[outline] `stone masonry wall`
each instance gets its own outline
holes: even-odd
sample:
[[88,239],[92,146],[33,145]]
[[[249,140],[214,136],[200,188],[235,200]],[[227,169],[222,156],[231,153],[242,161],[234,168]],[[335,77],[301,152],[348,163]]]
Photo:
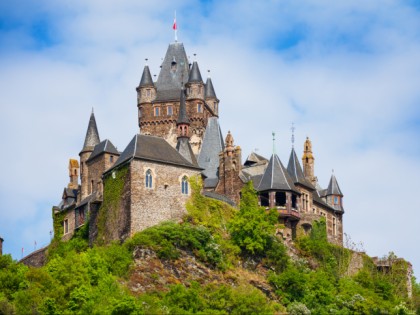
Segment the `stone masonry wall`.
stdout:
[[[63,223],[63,233],[62,240],[65,241],[69,240],[73,236],[75,229],[75,211],[73,206],[71,209],[67,210],[67,212],[64,217],[63,220],[62,225]],[[67,234],[64,228],[64,224],[65,220],[68,220],[68,231]]]
[[[157,224],[164,221],[171,220],[179,221],[186,212],[185,208],[185,204],[191,193],[190,188],[187,195],[182,194],[181,189],[181,184],[183,176],[191,177],[200,173],[196,170],[161,164],[137,160],[133,160],[130,167],[131,183],[131,202],[130,206],[131,224],[131,235],[146,228]],[[153,180],[152,188],[145,188],[145,174],[148,169],[152,171]]]
[[46,255],[48,248],[49,247],[44,247],[33,252],[20,260],[19,262],[32,267],[41,267],[45,265],[46,261]]

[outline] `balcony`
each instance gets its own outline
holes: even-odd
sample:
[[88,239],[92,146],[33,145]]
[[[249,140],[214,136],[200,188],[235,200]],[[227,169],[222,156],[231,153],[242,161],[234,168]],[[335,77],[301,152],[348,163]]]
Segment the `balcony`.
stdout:
[[290,209],[290,210],[285,207],[276,207],[278,214],[279,212],[280,217],[287,218],[294,220],[300,220],[301,216],[299,212],[295,209],[294,208]]

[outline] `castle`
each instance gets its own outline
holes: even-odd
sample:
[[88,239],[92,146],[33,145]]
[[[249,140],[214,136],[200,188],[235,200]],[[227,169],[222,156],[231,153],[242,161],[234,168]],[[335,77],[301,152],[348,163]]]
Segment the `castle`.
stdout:
[[[314,220],[326,217],[328,239],[333,243],[343,244],[343,195],[333,173],[327,189],[321,188],[315,175],[315,161],[311,142],[308,137],[303,146],[302,166],[292,145],[287,169],[275,152],[267,159],[254,152],[250,153],[243,164],[241,148],[234,143],[233,135],[229,132],[223,138],[219,122],[219,102],[210,76],[204,83],[197,61],[190,63],[182,43],[174,42],[168,47],[157,81],[153,81],[148,65],[145,65],[137,90],[137,98],[139,133],[135,135],[123,151],[119,152],[109,139],[100,140],[94,113],[91,114],[84,143],[78,159],[69,159],[69,183],[64,189],[60,204],[53,208],[54,218],[62,227],[64,240],[71,238],[75,231],[85,224],[89,224],[89,235],[92,241],[97,238],[100,229],[105,241],[123,240],[146,228],[167,220],[180,220],[185,213],[185,204],[190,195],[189,178],[197,175],[203,179],[203,195],[223,201],[235,206],[240,203],[240,192],[245,183],[251,181],[258,194],[261,206],[277,209],[279,222],[283,227],[280,232],[284,239],[293,240],[299,227],[308,233]],[[117,189],[120,194],[111,207],[108,201]],[[113,209],[106,222],[101,219],[101,211],[109,211]]]

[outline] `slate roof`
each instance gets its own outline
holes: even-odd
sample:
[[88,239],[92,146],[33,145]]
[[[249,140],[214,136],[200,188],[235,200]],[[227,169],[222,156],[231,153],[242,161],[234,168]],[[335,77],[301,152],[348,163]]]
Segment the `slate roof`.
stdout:
[[182,87],[180,94],[180,106],[179,113],[177,121],[177,124],[190,124],[190,122],[187,113],[185,99],[185,91]]
[[287,170],[294,183],[302,185],[312,190],[314,190],[314,188],[312,184],[306,179],[304,175],[300,164],[295,151],[294,148],[292,148],[287,168]]
[[135,158],[139,159],[168,164],[201,170],[198,166],[194,165],[185,159],[181,154],[162,138],[153,136],[136,134],[121,154],[117,161],[115,162],[114,166],[105,172],[106,174],[116,167],[123,164],[128,161]]
[[[189,65],[187,56],[184,47],[182,43],[177,42],[169,45],[159,74],[158,79],[155,85],[157,89],[157,96],[156,101],[179,100],[180,96],[179,92],[181,89],[183,83],[188,82],[189,76]],[[176,63],[175,69],[172,68],[172,63]]]
[[188,83],[203,83],[203,82],[200,71],[198,65],[199,64],[195,61],[194,61],[189,73]]
[[187,137],[180,137],[178,140],[177,144],[176,149],[187,161],[194,165],[198,167],[198,163],[196,158],[192,150],[191,146]]
[[203,139],[201,150],[198,157],[198,163],[200,167],[204,169],[203,174],[207,177],[204,181],[204,187],[208,188],[211,187],[216,187],[218,179],[219,153],[224,150],[224,143],[223,138],[217,117],[209,117],[206,129],[204,134]]
[[210,198],[225,202],[232,206],[236,206],[236,203],[229,198],[223,195],[210,191],[203,191],[203,195]]
[[294,184],[293,181],[277,155],[278,154],[273,154],[265,171],[258,186],[257,191],[277,190],[292,191],[299,193]]
[[150,71],[149,67],[146,65],[144,68],[143,72],[139,86],[140,87],[153,87],[154,85],[152,77]]
[[76,203],[77,194],[77,190],[75,189],[71,189],[66,187],[63,192],[62,199],[58,206],[56,207],[58,207],[60,211],[64,210],[68,208]]
[[254,152],[250,152],[252,153],[247,157],[245,162],[244,165],[247,166],[251,166],[258,163],[268,163],[268,160],[264,157]]
[[212,82],[211,78],[207,78],[207,80],[205,86],[205,98],[217,98]]
[[328,204],[322,199],[319,191],[314,191],[312,195],[313,195],[313,201],[317,203],[322,206],[331,210],[336,210]]
[[95,117],[93,111],[92,111],[89,122],[87,130],[83,147],[82,151],[86,150],[90,150],[100,142],[100,140],[96,122]]
[[107,140],[104,140],[95,146],[93,151],[86,162],[90,161],[97,157],[97,156],[101,155],[105,153],[109,153],[111,154],[118,155],[120,154],[110,140],[106,139]]
[[339,187],[338,183],[334,174],[332,174],[327,190],[326,195],[336,195],[343,196],[343,195]]

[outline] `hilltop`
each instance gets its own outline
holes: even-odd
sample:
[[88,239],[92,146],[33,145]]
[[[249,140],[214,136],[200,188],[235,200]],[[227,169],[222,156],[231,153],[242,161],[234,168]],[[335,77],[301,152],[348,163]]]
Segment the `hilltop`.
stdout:
[[416,314],[420,314],[420,286],[412,278],[413,294],[409,299],[406,279],[408,264],[389,255],[393,267],[386,270],[378,268],[368,256],[327,242],[325,220],[316,221],[309,236],[301,230],[294,243],[287,243],[277,235],[276,214],[258,206],[257,194],[249,183],[242,191],[242,198],[239,210],[223,202],[208,198],[200,194],[200,182],[191,180],[192,196],[187,205],[188,213],[181,222],[165,222],[140,232],[123,243],[98,244],[88,247],[88,227],[81,228],[67,243],[61,240],[63,226],[56,225],[55,237],[48,249],[46,264],[40,268],[29,267],[12,261],[9,255],[0,256],[0,313],[5,314],[184,314],[284,314]]

